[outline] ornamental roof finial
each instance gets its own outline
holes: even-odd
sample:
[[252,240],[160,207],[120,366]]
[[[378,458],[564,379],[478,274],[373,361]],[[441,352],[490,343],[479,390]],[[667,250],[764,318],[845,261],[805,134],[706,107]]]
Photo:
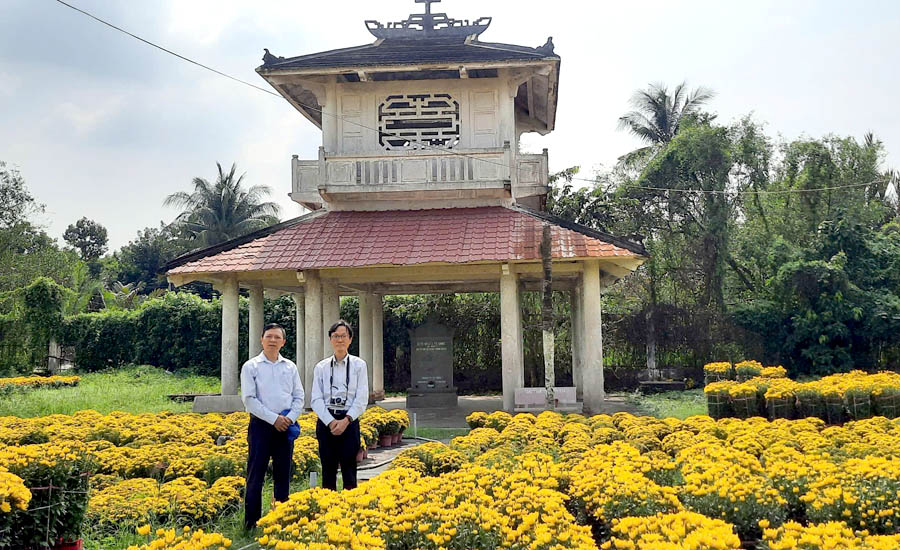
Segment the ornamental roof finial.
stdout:
[[385,25],[375,20],[366,20],[365,23],[370,33],[381,39],[412,39],[435,38],[462,38],[474,35],[479,35],[487,29],[491,21],[491,17],[482,17],[470,24],[468,20],[458,20],[448,17],[446,13],[432,13],[431,4],[442,0],[415,0],[415,3],[425,3],[425,14],[412,14],[405,20],[397,22],[390,22]]

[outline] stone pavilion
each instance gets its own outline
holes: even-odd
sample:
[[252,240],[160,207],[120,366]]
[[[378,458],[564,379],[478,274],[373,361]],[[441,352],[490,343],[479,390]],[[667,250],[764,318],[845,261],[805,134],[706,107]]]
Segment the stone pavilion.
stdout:
[[340,296],[359,296],[358,343],[361,357],[367,362],[373,400],[383,396],[383,296],[393,294],[500,292],[503,407],[513,410],[515,390],[524,386],[523,335],[520,296],[523,290],[538,290],[541,278],[539,246],[543,224],[551,224],[553,287],[570,294],[573,319],[573,378],[587,412],[601,411],[604,395],[600,294],[604,288],[637,268],[646,257],[644,246],[556,218],[545,211],[548,188],[548,151],[530,155],[519,150],[519,137],[526,132],[550,133],[555,128],[560,62],[550,38],[539,48],[480,41],[492,19],[458,20],[432,11],[435,0],[415,0],[425,4],[424,12],[394,23],[364,22],[376,41],[364,45],[292,57],[278,57],[267,50],[257,73],[323,133],[316,159],[293,158],[290,196],[310,213],[228,242],[182,256],[167,266],[168,280],[177,286],[200,280],[214,284],[222,299],[221,396],[197,399],[195,411],[243,410],[239,396],[238,289],[247,289],[250,298],[249,339],[251,356],[260,352],[264,293],[292,295],[297,307],[297,361],[305,387],[309,389],[314,363],[331,354],[326,329],[338,319]]

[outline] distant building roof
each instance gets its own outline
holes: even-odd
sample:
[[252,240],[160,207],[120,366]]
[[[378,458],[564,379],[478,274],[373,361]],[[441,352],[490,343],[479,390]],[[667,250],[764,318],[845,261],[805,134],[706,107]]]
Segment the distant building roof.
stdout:
[[481,207],[467,208],[397,211],[345,211],[317,212],[223,244],[180,257],[167,266],[169,275],[198,273],[244,272],[266,270],[296,270],[347,267],[382,266],[406,266],[433,263],[466,263],[492,261],[538,260],[543,221],[552,222],[552,258],[592,258],[639,257],[647,255],[643,246],[541,213],[522,208]]

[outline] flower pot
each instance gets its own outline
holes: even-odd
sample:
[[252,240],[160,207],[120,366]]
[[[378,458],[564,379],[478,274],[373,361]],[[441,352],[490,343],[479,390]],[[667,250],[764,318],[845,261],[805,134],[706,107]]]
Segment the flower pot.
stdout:
[[356,459],[356,463],[361,463],[365,458],[365,452],[366,452],[365,448],[360,448],[357,452]]
[[383,447],[391,447],[393,443],[393,436],[390,434],[384,434],[379,436],[379,445]]
[[82,539],[78,539],[75,541],[69,542],[65,542],[61,540],[50,546],[51,550],[82,550],[82,546],[83,542]]
[[369,450],[377,449],[378,443],[377,439],[374,439],[370,442],[369,442],[366,448]]
[[392,440],[392,444],[396,445],[400,443],[402,438],[402,433],[395,433],[397,434],[392,434],[393,439]]

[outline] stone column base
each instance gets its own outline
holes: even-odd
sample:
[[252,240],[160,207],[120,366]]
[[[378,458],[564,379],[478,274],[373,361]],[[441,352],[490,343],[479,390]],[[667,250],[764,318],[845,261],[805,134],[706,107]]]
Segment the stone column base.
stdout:
[[243,403],[239,395],[217,395],[213,396],[198,396],[194,399],[192,412],[196,413],[224,413],[241,412],[245,410]]

